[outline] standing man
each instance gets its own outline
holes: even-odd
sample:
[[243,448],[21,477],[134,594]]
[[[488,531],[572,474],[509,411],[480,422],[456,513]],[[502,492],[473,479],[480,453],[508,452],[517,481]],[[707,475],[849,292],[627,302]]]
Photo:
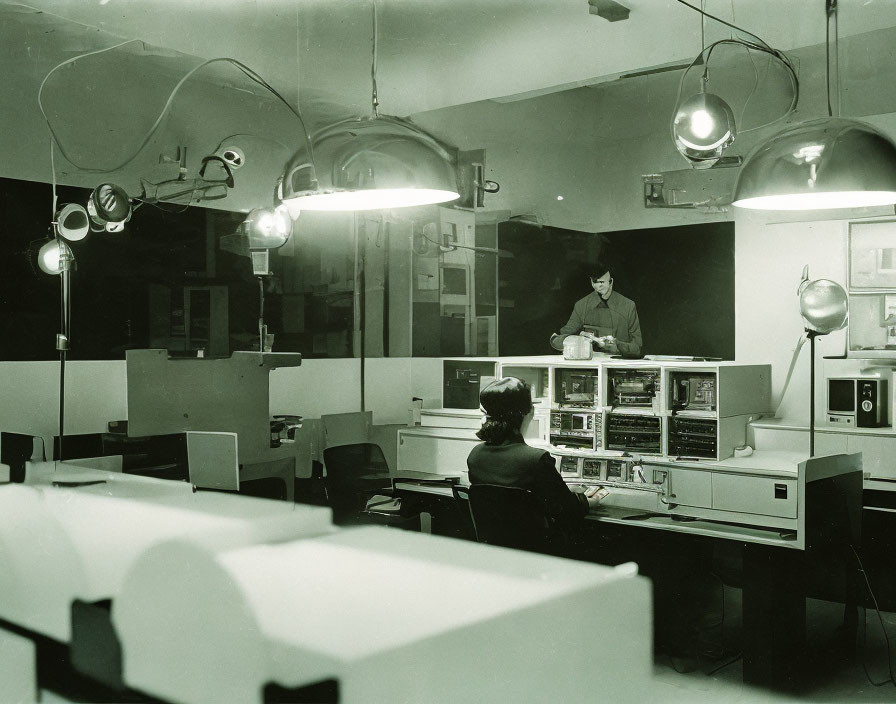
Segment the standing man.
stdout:
[[560,329],[559,333],[552,335],[550,342],[551,346],[558,350],[563,350],[563,340],[570,335],[581,334],[592,339],[603,352],[637,358],[641,354],[642,338],[635,302],[613,290],[613,279],[608,266],[598,262],[592,269],[590,280],[594,291],[576,302],[568,322]]

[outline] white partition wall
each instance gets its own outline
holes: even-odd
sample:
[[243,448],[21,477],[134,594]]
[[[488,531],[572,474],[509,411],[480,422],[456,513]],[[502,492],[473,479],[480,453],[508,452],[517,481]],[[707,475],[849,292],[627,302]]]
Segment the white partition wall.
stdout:
[[[0,430],[42,436],[48,449],[52,447],[52,437],[58,434],[59,390],[59,362],[0,362],[0,387],[3,391],[0,407]],[[124,361],[75,361],[66,363],[65,434],[93,433],[106,431],[108,421],[125,419],[127,415],[126,369]]]

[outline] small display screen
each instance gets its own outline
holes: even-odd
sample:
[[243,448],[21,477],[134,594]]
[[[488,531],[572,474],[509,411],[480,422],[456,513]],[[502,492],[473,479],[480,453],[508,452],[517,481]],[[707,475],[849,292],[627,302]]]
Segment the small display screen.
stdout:
[[623,470],[624,472],[623,462],[616,460],[609,460],[607,467],[607,480],[612,479],[623,480]]
[[564,369],[556,369],[555,374],[555,399],[559,404],[591,408],[597,404],[599,393],[599,374],[598,370]]
[[565,473],[576,474],[578,470],[578,458],[570,456],[565,456],[561,458],[560,469],[560,473]]
[[854,380],[848,379],[828,379],[828,412],[855,412],[855,384]]
[[601,473],[601,460],[592,458],[585,458],[583,461],[583,477],[600,477]]

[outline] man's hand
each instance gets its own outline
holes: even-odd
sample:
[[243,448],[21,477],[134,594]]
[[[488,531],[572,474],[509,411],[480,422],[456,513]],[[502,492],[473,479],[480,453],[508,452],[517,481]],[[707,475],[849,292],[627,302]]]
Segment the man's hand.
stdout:
[[594,343],[600,343],[601,339],[593,333],[589,331],[582,331],[578,333],[578,336],[591,340]]
[[598,338],[595,340],[602,351],[614,354],[619,352],[617,342],[614,336],[610,335],[604,337]]
[[602,499],[606,497],[610,492],[604,487],[591,487],[584,492],[590,509],[594,509],[598,507]]

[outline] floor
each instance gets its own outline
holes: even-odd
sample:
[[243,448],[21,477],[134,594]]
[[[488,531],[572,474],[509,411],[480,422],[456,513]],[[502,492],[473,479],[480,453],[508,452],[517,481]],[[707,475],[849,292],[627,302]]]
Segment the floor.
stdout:
[[[742,683],[742,663],[736,650],[740,623],[722,624],[723,633],[707,634],[705,641],[709,647],[706,657],[683,660],[657,654],[654,667],[655,687],[654,702],[724,702],[728,704],[746,704],[754,702],[815,702],[820,703],[867,702],[896,702],[896,685],[890,682],[875,686],[868,679],[882,683],[889,675],[887,662],[888,654],[896,670],[896,651],[896,613],[882,612],[880,621],[875,610],[868,609],[863,649],[862,644],[862,623],[860,614],[857,656],[851,661],[831,663],[827,661],[818,667],[807,685],[793,693],[747,686]],[[807,608],[816,630],[831,632],[842,618],[842,606],[809,600]],[[725,588],[726,616],[739,611],[739,590]],[[868,675],[862,664],[862,650]],[[892,644],[887,642],[888,635],[893,635]],[[881,620],[886,630],[887,637],[881,627]]]

